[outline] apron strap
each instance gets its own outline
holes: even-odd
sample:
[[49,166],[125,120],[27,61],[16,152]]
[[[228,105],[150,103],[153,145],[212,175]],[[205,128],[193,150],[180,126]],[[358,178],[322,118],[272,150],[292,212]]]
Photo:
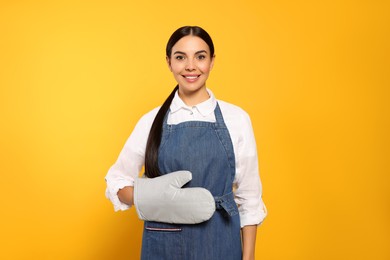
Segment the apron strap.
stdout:
[[229,216],[233,216],[238,214],[238,211],[237,206],[234,200],[234,197],[233,192],[231,192],[222,196],[216,196],[214,197],[217,211],[218,210],[225,210],[228,214]]

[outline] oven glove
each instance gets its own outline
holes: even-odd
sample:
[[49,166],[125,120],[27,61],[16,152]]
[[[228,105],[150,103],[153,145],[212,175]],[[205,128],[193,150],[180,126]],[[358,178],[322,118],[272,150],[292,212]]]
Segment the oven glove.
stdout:
[[141,220],[150,221],[179,224],[197,224],[209,220],[212,216],[215,210],[215,200],[211,193],[205,188],[198,187],[180,188],[192,179],[192,173],[188,171],[177,171],[153,178],[140,177],[136,179],[134,185],[134,203],[138,216]]

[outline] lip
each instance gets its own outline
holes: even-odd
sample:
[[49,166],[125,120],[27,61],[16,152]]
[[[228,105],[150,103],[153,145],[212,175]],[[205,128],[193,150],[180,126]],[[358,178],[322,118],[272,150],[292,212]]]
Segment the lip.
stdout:
[[186,75],[182,75],[185,80],[190,83],[197,81],[201,75],[199,74],[184,74]]

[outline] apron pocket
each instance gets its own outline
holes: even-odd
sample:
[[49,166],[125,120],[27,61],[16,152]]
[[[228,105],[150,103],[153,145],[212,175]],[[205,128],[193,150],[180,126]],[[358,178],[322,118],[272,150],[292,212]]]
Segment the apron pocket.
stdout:
[[184,233],[182,230],[182,226],[178,225],[164,223],[158,222],[152,222],[146,221],[144,227],[141,258],[143,260],[159,259],[163,260],[176,260],[189,259],[185,255],[183,241],[185,240]]

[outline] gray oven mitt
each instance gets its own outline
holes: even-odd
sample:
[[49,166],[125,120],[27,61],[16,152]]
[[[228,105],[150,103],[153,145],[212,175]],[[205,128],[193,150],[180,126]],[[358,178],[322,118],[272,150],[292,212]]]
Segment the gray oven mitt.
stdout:
[[203,222],[211,218],[215,210],[215,201],[213,196],[207,189],[198,187],[180,188],[192,179],[192,174],[188,171],[177,171],[153,178],[136,178],[134,185],[134,203],[138,215],[140,219],[148,221],[154,221],[179,224],[194,224]]

